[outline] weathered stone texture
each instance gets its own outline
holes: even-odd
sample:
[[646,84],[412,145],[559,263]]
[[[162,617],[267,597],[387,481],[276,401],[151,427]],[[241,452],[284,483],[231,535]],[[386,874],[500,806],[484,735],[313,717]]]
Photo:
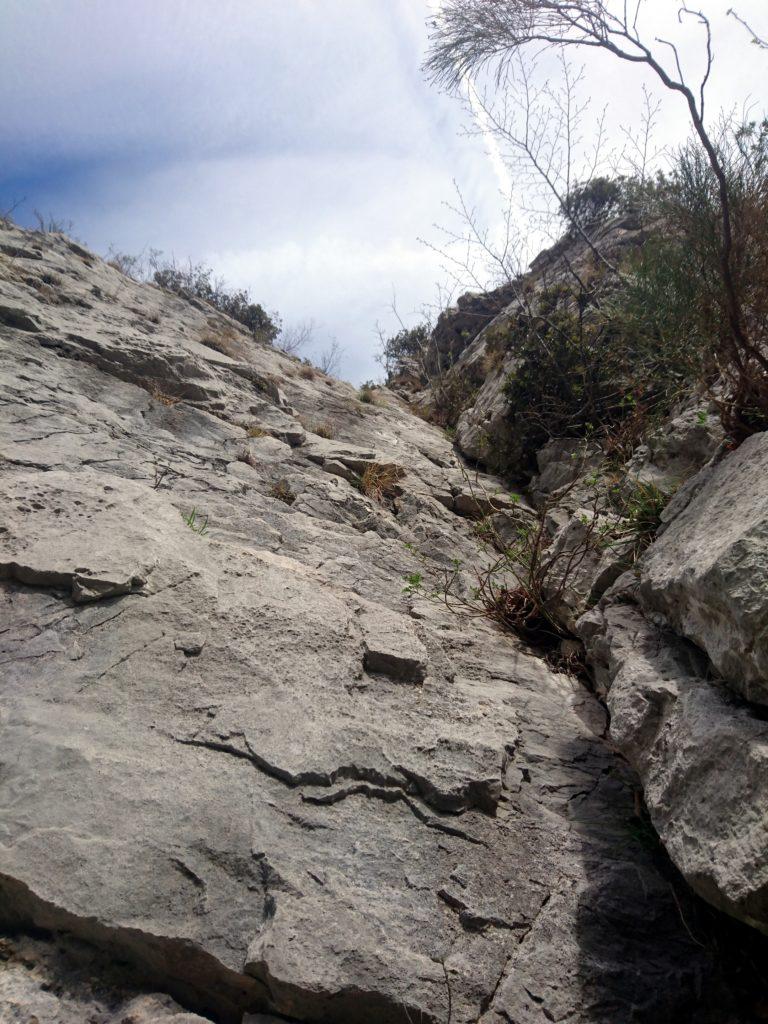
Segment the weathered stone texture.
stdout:
[[[61,987],[70,970],[45,953],[40,983],[26,990],[19,971],[0,968],[0,1015],[60,1013],[60,1018],[189,1022],[194,1011],[228,1024],[248,1013],[329,1024],[518,1024],[719,1021],[707,986],[713,956],[690,936],[679,911],[692,912],[684,886],[670,882],[636,833],[634,778],[603,739],[604,714],[591,695],[482,621],[403,594],[406,575],[484,557],[454,500],[468,485],[448,441],[383,390],[381,406],[364,407],[349,384],[302,376],[295,361],[255,342],[215,311],[129,280],[62,237],[0,230],[0,296],[40,329],[7,318],[1,327],[0,519],[0,919],[9,936],[35,927],[133,967],[137,988],[115,986],[113,1007],[100,1008],[102,969],[95,961],[87,984],[46,1004],[45,976]],[[362,494],[336,467],[357,472],[370,460],[402,466],[401,496],[381,505]],[[331,441],[312,431],[317,416],[332,425]],[[54,290],[40,288],[43,273],[61,280]]]
[[645,800],[655,827],[675,864],[694,888],[710,902],[740,919],[768,933],[768,824],[764,813],[768,802],[768,742],[764,717],[732,698],[728,690],[708,677],[706,659],[691,645],[649,622],[635,604],[609,601],[583,619],[580,626],[592,658],[601,671],[611,718],[611,737],[631,762],[643,782]]
[[750,437],[735,453],[729,455],[703,474],[703,482],[686,507],[676,515],[644,560],[640,588],[640,600],[648,613],[657,613],[678,632],[704,649],[715,669],[734,690],[748,700],[768,705],[768,433]]

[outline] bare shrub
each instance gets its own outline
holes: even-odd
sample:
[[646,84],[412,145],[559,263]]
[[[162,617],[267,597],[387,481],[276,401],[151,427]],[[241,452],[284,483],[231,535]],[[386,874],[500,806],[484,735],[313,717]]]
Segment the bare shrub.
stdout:
[[106,259],[107,264],[118,271],[136,282],[146,282],[152,279],[152,275],[159,266],[162,254],[158,249],[146,248],[137,254],[129,254],[110,245]]
[[292,505],[296,499],[296,495],[292,490],[289,483],[286,478],[281,478],[273,484],[270,490],[270,496],[288,505]]
[[336,376],[339,372],[344,351],[335,338],[333,339],[329,347],[322,352],[317,361],[317,368],[323,373],[329,376]]
[[747,21],[740,16],[732,7],[727,13],[740,23],[750,36],[752,44],[764,50],[768,50],[768,37],[765,38],[758,35]]
[[310,319],[283,327],[274,342],[274,346],[287,355],[295,355],[304,350],[313,340],[316,330],[315,321]]
[[15,222],[14,215],[19,207],[25,202],[24,198],[13,201],[11,205],[4,210],[0,211],[0,226],[7,228],[15,226]]
[[55,217],[51,214],[45,215],[36,209],[34,209],[33,214],[37,224],[37,230],[42,233],[48,234],[55,233],[71,235],[74,229],[74,222],[70,220],[63,220]]

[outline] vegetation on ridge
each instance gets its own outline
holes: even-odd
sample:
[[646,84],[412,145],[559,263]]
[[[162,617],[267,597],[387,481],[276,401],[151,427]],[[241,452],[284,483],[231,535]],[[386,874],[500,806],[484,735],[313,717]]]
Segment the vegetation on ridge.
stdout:
[[[446,0],[434,23],[427,71],[438,84],[459,90],[468,76],[493,72],[492,86],[477,85],[471,116],[483,111],[483,132],[490,132],[509,163],[511,177],[527,175],[560,230],[561,240],[526,273],[514,257],[516,242],[507,216],[507,234],[496,246],[460,193],[456,210],[463,218],[464,231],[444,233],[459,245],[458,252],[445,250],[446,262],[483,290],[476,260],[511,293],[504,312],[489,324],[480,317],[449,365],[438,365],[442,339],[419,326],[384,341],[383,360],[391,379],[418,370],[430,393],[430,418],[454,427],[490,372],[504,371],[508,418],[507,438],[488,438],[492,466],[518,476],[533,471],[535,451],[551,438],[590,438],[612,453],[628,453],[652,422],[668,414],[682,396],[699,392],[714,402],[733,444],[768,426],[768,119],[705,121],[705,96],[716,44],[706,15],[683,6],[680,16],[701,32],[704,67],[700,82],[687,81],[673,45],[641,35],[643,2],[615,13],[605,0],[514,0],[502,5],[486,0]],[[633,131],[626,173],[600,173],[599,130],[591,162],[576,151],[585,109],[578,101],[579,76],[565,55],[582,47],[603,49],[616,59],[643,65],[668,93],[684,99],[693,131],[664,173],[654,169],[652,135],[655,107],[647,93],[644,123]],[[532,49],[538,51],[549,46],[561,62],[562,84],[538,83]],[[483,328],[487,360],[462,362],[461,353]],[[464,326],[460,308],[452,315]]]

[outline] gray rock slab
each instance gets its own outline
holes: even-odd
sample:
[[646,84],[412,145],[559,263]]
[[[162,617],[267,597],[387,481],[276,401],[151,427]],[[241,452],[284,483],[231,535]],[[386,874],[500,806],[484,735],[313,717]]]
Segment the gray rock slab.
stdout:
[[402,682],[422,682],[428,669],[427,652],[405,616],[379,610],[365,612],[361,617],[364,651],[364,664],[367,672],[380,673]]
[[692,646],[651,624],[637,607],[617,602],[590,614],[582,626],[593,659],[603,665],[607,681],[611,736],[639,774],[652,821],[673,861],[690,884],[710,902],[747,923],[768,933],[768,830],[764,816],[768,800],[768,742],[764,718],[734,700],[723,685],[708,679],[706,660]]
[[675,517],[643,559],[639,597],[646,611],[658,614],[680,634],[696,643],[707,655],[715,669],[735,691],[748,700],[768,705],[768,503],[768,433],[751,436],[741,447],[710,470],[703,470],[704,482],[684,509]]
[[[295,362],[206,306],[134,281],[64,238],[0,227],[0,246],[39,252],[39,258],[0,257],[0,304],[24,311],[42,330],[0,324],[0,476],[4,505],[0,599],[0,927],[15,935],[40,929],[95,950],[90,987],[60,1017],[94,1012],[93,989],[106,984],[105,962],[130,965],[141,984],[121,991],[110,1014],[137,998],[140,1014],[195,1013],[238,1024],[245,1013],[338,1024],[441,1024],[465,1022],[539,1024],[547,1017],[583,1024],[677,1020],[685,1007],[709,1005],[711,954],[688,935],[677,904],[691,917],[691,900],[682,887],[675,895],[633,828],[635,778],[602,739],[602,712],[590,694],[475,616],[455,614],[434,601],[411,618],[403,581],[427,565],[439,573],[457,557],[470,568],[481,555],[470,524],[429,495],[457,495],[466,481],[447,438],[386,391],[375,415],[366,415],[351,384],[301,375]],[[327,458],[354,469],[375,459],[406,469],[396,507],[382,507],[323,470]],[[334,439],[285,434],[299,419],[334,423]],[[28,1019],[54,992],[44,980],[16,1002]],[[366,669],[366,643],[392,672],[424,677],[416,684]],[[51,960],[51,986],[64,985],[68,968]],[[296,497],[290,504],[274,494],[283,479]],[[270,440],[246,436],[261,423]],[[62,282],[46,293],[43,274]]]

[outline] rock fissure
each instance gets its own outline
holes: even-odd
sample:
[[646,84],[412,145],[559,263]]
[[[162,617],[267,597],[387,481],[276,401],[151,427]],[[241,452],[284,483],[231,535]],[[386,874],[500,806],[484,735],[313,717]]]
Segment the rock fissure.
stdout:
[[343,787],[328,794],[301,794],[304,801],[318,805],[332,805],[351,797],[359,795],[388,802],[401,801],[410,809],[416,818],[429,828],[466,841],[475,845],[488,846],[484,841],[473,836],[466,831],[428,814],[403,789],[376,786],[363,782],[351,786]]
[[147,642],[123,655],[92,679],[86,678],[83,683],[81,689],[84,690],[110,675],[115,669],[129,661],[132,658],[146,650],[165,637],[165,631],[151,638]]
[[[374,769],[353,765],[343,766],[326,773],[311,771],[292,773],[271,763],[254,751],[245,738],[240,735],[244,749],[231,743],[206,739],[173,737],[175,741],[184,745],[197,746],[233,756],[249,762],[256,768],[292,789],[302,789],[306,787],[322,787],[331,791],[318,794],[301,792],[301,800],[319,806],[332,805],[358,795],[387,802],[403,801],[416,818],[428,827],[478,845],[486,845],[484,841],[445,820],[430,815],[414,800],[418,793],[406,779],[387,778]],[[345,779],[356,780],[353,785],[330,789],[338,782]]]

